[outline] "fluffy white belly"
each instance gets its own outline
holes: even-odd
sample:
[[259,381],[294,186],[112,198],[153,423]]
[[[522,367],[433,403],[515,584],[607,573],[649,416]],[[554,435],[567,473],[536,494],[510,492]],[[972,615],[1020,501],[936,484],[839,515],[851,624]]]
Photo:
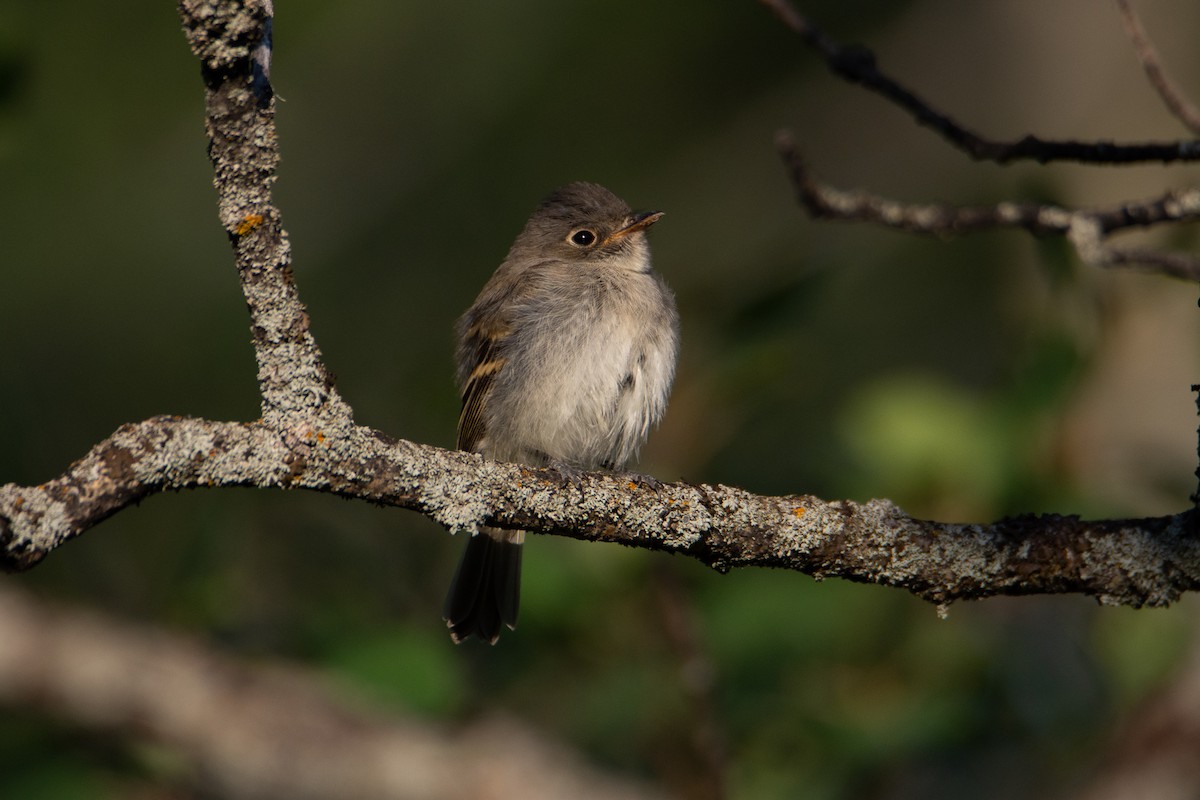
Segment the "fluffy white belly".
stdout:
[[664,411],[672,378],[676,343],[673,317],[661,314],[665,290],[651,274],[625,274],[620,282],[606,284],[603,292],[582,292],[570,302],[531,303],[520,321],[521,335],[516,335],[504,376],[514,381],[519,375],[524,385],[512,385],[493,395],[511,399],[492,408],[488,451],[493,457],[534,463],[559,462],[582,468],[622,468],[634,455]]

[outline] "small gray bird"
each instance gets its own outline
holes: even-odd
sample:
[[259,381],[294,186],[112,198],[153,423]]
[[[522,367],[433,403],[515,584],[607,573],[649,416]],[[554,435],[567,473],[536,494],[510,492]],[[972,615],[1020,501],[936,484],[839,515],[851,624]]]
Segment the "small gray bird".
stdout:
[[[602,186],[578,181],[554,191],[540,204],[479,296],[458,322],[457,373],[463,404],[458,426],[458,447],[493,459],[554,468],[566,476],[577,470],[624,468],[663,415],[674,374],[678,340],[678,320],[672,293],[652,268],[645,231],[663,216],[661,212],[633,213],[628,205]],[[443,614],[455,643],[473,635],[494,644],[503,626],[516,627],[523,532],[484,528],[469,540],[446,598]]]

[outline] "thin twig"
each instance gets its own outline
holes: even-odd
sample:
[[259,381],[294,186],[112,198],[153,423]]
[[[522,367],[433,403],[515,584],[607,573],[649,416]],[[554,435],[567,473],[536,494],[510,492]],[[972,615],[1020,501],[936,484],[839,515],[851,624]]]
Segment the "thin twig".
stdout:
[[798,12],[787,0],[759,0],[762,4],[774,12],[785,25],[798,34],[807,45],[819,53],[833,72],[846,80],[877,93],[910,113],[919,124],[929,127],[974,159],[1004,164],[1020,160],[1031,160],[1043,163],[1058,161],[1105,164],[1124,164],[1146,162],[1165,163],[1200,160],[1200,140],[1138,143],[1090,142],[1047,140],[1031,135],[1009,142],[987,139],[957,122],[878,69],[874,54],[864,47],[841,45]]
[[946,235],[989,229],[1018,228],[1040,235],[1065,235],[1085,262],[1100,266],[1139,266],[1179,278],[1200,281],[1200,259],[1187,254],[1140,249],[1120,249],[1109,246],[1105,238],[1115,231],[1158,224],[1200,221],[1200,189],[1168,192],[1158,198],[1089,209],[1070,209],[1052,205],[1001,203],[991,206],[956,206],[941,204],[907,204],[862,191],[845,191],[819,182],[810,171],[790,134],[784,132],[777,136],[777,144],[800,203],[812,217],[857,222],[871,222],[916,233]]
[[1200,110],[1188,100],[1169,77],[1156,49],[1147,35],[1135,10],[1129,0],[1116,0],[1126,32],[1134,45],[1135,51],[1151,84],[1174,116],[1190,131],[1194,134],[1200,135]]
[[1176,252],[1166,252],[1143,248],[1127,248],[1107,247],[1108,259],[1102,266],[1128,266],[1173,277],[1191,281],[1200,281],[1200,259],[1187,254]]

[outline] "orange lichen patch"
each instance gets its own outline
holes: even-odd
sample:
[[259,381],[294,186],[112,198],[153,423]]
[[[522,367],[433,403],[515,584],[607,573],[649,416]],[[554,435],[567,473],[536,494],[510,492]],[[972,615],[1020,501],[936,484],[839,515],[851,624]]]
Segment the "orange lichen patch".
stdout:
[[630,491],[634,491],[638,488],[638,484],[634,481],[627,481],[627,487]]
[[323,443],[326,439],[325,435],[321,432],[317,432],[316,437],[318,444]]
[[266,218],[260,214],[246,214],[234,229],[237,235],[242,236],[250,232],[262,224]]
[[19,509],[25,504],[25,498],[22,496],[18,496],[14,503],[14,508]]
[[793,508],[791,513],[797,517],[802,517],[806,512],[806,508],[798,506]]

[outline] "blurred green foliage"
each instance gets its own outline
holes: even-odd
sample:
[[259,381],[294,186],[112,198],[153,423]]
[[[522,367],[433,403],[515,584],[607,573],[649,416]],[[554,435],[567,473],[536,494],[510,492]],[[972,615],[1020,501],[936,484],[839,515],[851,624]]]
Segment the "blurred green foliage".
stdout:
[[[458,408],[451,375],[451,329],[544,191],[571,179],[600,180],[636,205],[669,212],[652,237],[658,265],[678,294],[685,348],[669,417],[646,450],[641,468],[658,476],[859,499],[886,495],[917,515],[978,521],[1027,510],[1104,515],[1171,513],[1186,503],[1191,468],[1162,460],[1167,489],[1134,506],[1083,480],[1069,425],[1112,338],[1105,335],[1115,299],[1156,278],[1102,275],[1078,266],[1063,244],[998,233],[944,243],[871,228],[810,222],[798,212],[770,141],[777,127],[793,127],[823,176],[907,197],[1068,201],[1073,172],[973,167],[889,108],[832,78],[758,3],[523,2],[500,4],[394,3],[279,3],[273,76],[283,157],[277,196],[294,246],[296,275],[319,341],[359,419],[397,436],[449,446]],[[415,515],[296,493],[216,492],[157,497],[112,519],[17,580],[50,595],[196,633],[237,652],[304,660],[386,710],[453,720],[503,709],[573,743],[595,760],[670,785],[698,767],[688,743],[697,710],[657,604],[664,569],[683,587],[712,665],[715,717],[727,743],[733,796],[759,798],[1000,798],[1078,781],[1107,744],[1102,732],[1163,679],[1185,651],[1194,599],[1171,611],[1096,610],[1085,598],[1001,600],[953,608],[947,621],[901,592],[760,570],[720,576],[678,558],[536,536],[527,549],[522,628],[495,648],[451,645],[438,619],[442,594],[461,543]],[[248,420],[257,415],[253,359],[229,249],[217,225],[202,126],[202,86],[169,2],[75,3],[0,5],[0,263],[3,267],[3,481],[43,482],[120,424],[162,412]],[[120,797],[130,785],[173,777],[172,765],[19,711],[0,717],[0,797]],[[953,94],[1010,55],[988,26],[947,28],[906,49],[906,21],[940,13],[925,4],[815,0],[806,7],[842,39],[881,44],[903,73],[921,78],[949,37],[973,37],[976,58],[929,93],[949,92],[968,119],[990,119],[1002,101]],[[1038,129],[1044,121],[1012,112],[1006,132]],[[1105,138],[1107,116],[1077,135]],[[1194,374],[1173,375],[1182,403]],[[1195,234],[1175,233],[1175,245],[1195,248]],[[1184,286],[1168,302],[1194,303]]]

